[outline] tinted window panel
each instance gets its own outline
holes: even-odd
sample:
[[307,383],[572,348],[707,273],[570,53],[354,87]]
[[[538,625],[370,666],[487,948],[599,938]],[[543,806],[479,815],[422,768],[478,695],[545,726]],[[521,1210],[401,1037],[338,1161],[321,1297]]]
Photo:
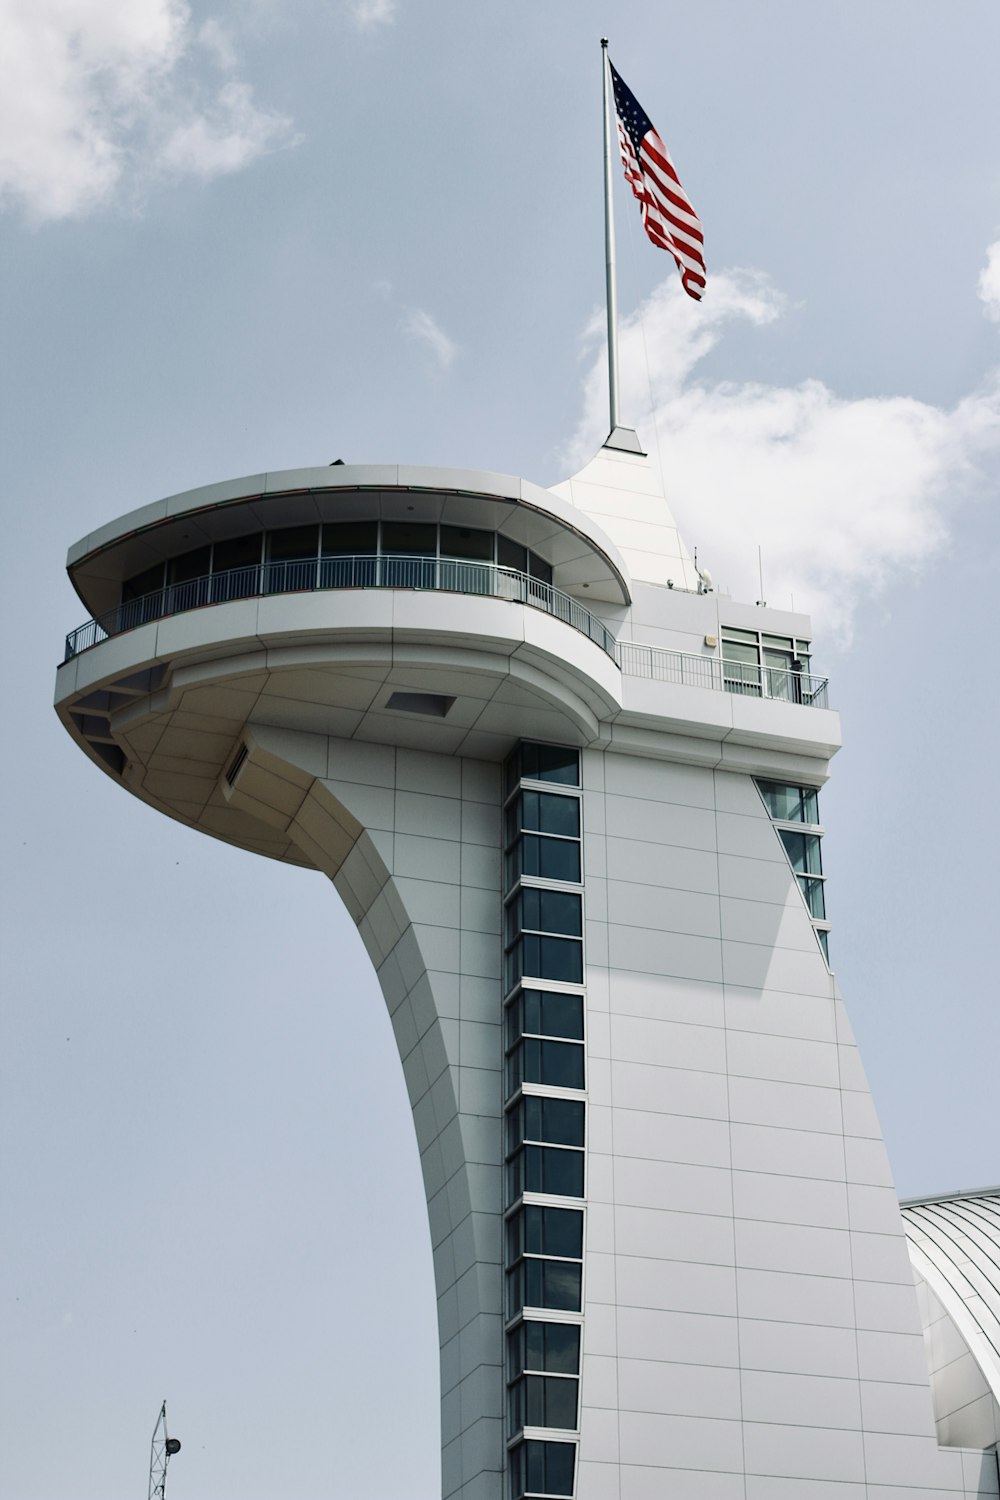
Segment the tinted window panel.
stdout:
[[579,752],[569,748],[530,743],[524,743],[521,748],[522,762],[521,776],[528,779],[548,781],[573,786],[579,786]]
[[249,567],[260,563],[263,537],[259,532],[214,543],[212,566],[213,573],[221,573],[232,569]]
[[519,993],[508,1005],[505,1012],[505,1046],[507,1050],[514,1046],[522,1033],[523,1029],[523,993]]
[[[542,1449],[542,1454],[544,1493],[556,1495],[572,1495],[573,1491],[574,1449],[572,1445],[552,1442],[534,1442],[526,1445],[529,1449]],[[536,1467],[529,1457],[529,1468]]]
[[[525,1043],[525,1048],[538,1046],[541,1052],[538,1082],[547,1086],[571,1089],[583,1089],[585,1085],[584,1049],[582,1045],[548,1040],[535,1041],[531,1039]],[[526,1082],[535,1081],[526,1075]]]
[[508,1371],[512,1378],[526,1371],[576,1375],[579,1371],[580,1331],[579,1325],[526,1320],[508,1334]]
[[520,1326],[524,1331],[523,1340],[524,1370],[576,1375],[579,1371],[580,1329],[578,1325],[528,1320]]
[[535,1255],[561,1256],[579,1259],[582,1255],[583,1213],[577,1210],[528,1204],[508,1221],[508,1259],[512,1261],[523,1253]]
[[554,834],[578,839],[580,832],[580,803],[578,798],[528,790],[521,792],[521,827],[528,831]]
[[123,583],[121,597],[123,603],[144,597],[161,589],[164,582],[164,563],[159,563],[139,574],[134,576]]
[[540,918],[540,930],[578,936],[582,936],[582,900],[580,896],[560,891],[537,889],[532,892],[534,899],[532,905],[536,904]]
[[578,1043],[552,1041],[536,1038],[527,1038],[520,1043],[507,1059],[507,1092],[512,1095],[523,1082],[562,1088],[580,1089],[584,1088],[584,1048]]
[[577,1312],[581,1310],[582,1280],[582,1267],[577,1263],[536,1258],[527,1258],[518,1262],[507,1275],[507,1315],[511,1318],[526,1307],[540,1307],[563,1311]]
[[555,937],[538,936],[528,933],[514,946],[517,957],[511,972],[516,968],[516,978],[511,978],[513,982],[525,975],[535,979],[551,980],[563,983],[582,984],[582,945],[579,940]]
[[576,1311],[581,1310],[582,1282],[582,1268],[579,1264],[541,1259],[528,1259],[523,1262],[526,1269],[525,1284],[525,1305],[547,1307],[557,1310]]
[[520,1500],[524,1495],[535,1494],[561,1496],[573,1496],[575,1446],[569,1443],[529,1440],[516,1446],[509,1454],[509,1469],[511,1481],[511,1500]]
[[440,529],[440,551],[442,557],[475,559],[492,562],[494,553],[494,532],[443,525]]
[[801,811],[801,801],[800,790],[796,787],[762,780],[758,785],[770,815],[774,819],[786,821],[800,821]]
[[519,1045],[506,1057],[505,1074],[505,1089],[507,1098],[513,1095],[521,1085],[523,1081],[523,1071],[524,1063],[523,1050]]
[[572,893],[528,887],[522,890],[513,906],[520,909],[520,927],[524,930],[539,931],[578,936],[582,933],[582,901],[580,896]]
[[437,547],[437,528],[433,524],[384,522],[382,528],[382,552],[435,556]]
[[778,829],[780,836],[794,870],[797,874],[812,875],[822,875],[820,840],[818,835],[800,833],[789,830]]
[[[520,746],[508,756],[504,763],[504,786],[505,796],[510,794],[518,784],[520,777]],[[502,543],[504,538],[498,538],[498,548]]]
[[545,837],[533,834],[524,834],[516,846],[510,871],[514,879],[521,874],[551,880],[580,883],[580,844],[575,841]]
[[819,823],[817,792],[813,789],[759,780],[758,785],[771,817],[780,821]]
[[330,523],[324,525],[322,533],[322,551],[324,556],[371,555],[377,551],[377,522],[352,522]]
[[526,1374],[509,1388],[511,1431],[517,1431],[526,1426],[537,1426],[572,1430],[576,1424],[578,1380]]
[[826,916],[824,882],[818,879],[800,876],[799,881],[808,909],[812,917],[819,920],[825,920]]
[[512,1154],[524,1141],[545,1142],[554,1144],[578,1146],[583,1144],[584,1119],[583,1114],[584,1106],[582,1101],[557,1099],[534,1095],[528,1095],[523,1097],[506,1112],[507,1151]]
[[318,551],[319,529],[316,525],[290,528],[267,533],[267,561],[303,561],[317,557]]
[[527,573],[527,549],[523,546],[502,535],[497,535],[497,561],[502,566],[523,573]]
[[564,1197],[582,1198],[584,1183],[584,1151],[527,1145],[515,1154],[508,1164],[508,1192],[511,1202],[526,1192],[541,1193]]
[[504,990],[508,991],[515,987],[522,977],[523,954],[521,942],[517,941],[505,954],[504,969]]
[[523,997],[524,1032],[550,1036],[583,1039],[583,996],[533,990],[524,990]]
[[581,1101],[534,1095],[526,1095],[510,1113],[510,1117],[519,1117],[524,1122],[520,1140],[544,1141],[556,1144],[579,1146],[584,1145],[585,1104]]
[[171,584],[186,582],[206,576],[210,570],[211,548],[206,546],[191,551],[171,560],[168,564],[167,582]]
[[759,652],[756,644],[743,644],[724,638],[723,643],[723,658],[728,663],[741,663],[755,666],[759,664]]

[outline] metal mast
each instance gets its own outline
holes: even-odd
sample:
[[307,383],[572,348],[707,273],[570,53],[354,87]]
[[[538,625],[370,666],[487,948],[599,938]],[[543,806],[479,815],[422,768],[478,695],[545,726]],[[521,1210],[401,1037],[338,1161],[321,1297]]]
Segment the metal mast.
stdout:
[[603,116],[606,289],[609,394],[609,432],[613,435],[620,423],[617,332],[617,303],[615,261],[615,242],[612,183],[612,105],[610,96],[607,48],[609,39],[602,37]]
[[166,1404],[164,1399],[152,1435],[149,1479],[148,1500],[165,1500],[165,1493],[167,1470],[170,1457],[180,1451],[181,1445],[178,1439],[169,1437],[167,1429]]

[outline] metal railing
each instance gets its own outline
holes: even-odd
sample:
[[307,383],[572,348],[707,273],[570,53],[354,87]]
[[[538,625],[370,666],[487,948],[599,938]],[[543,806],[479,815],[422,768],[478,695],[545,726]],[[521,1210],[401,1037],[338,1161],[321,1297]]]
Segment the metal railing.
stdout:
[[84,624],[66,637],[65,661],[107,639],[152,622],[204,606],[294,592],[380,588],[445,591],[510,601],[535,607],[563,621],[595,642],[629,676],[826,708],[828,680],[810,674],[692,654],[628,642],[617,642],[602,621],[571,596],[529,575],[489,563],[420,555],[364,554],[256,564],[169,585],[153,593],[123,603]]
[[599,619],[575,599],[537,578],[490,563],[416,555],[369,554],[256,564],[169,585],[153,593],[123,603],[90,620],[66,636],[65,661],[111,637],[151,622],[207,605],[293,592],[346,589],[377,588],[450,591],[529,605],[551,615],[584,634],[615,660],[616,644],[613,635]]
[[698,687],[822,708],[828,708],[828,679],[802,672],[685,653],[636,643],[618,642],[617,659],[622,672],[628,675],[681,685]]

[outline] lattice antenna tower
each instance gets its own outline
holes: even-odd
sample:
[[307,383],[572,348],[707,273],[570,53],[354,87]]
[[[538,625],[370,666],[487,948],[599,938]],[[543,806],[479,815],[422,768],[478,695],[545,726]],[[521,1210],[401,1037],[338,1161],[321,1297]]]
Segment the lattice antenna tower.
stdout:
[[166,1410],[166,1403],[164,1399],[155,1425],[152,1439],[149,1477],[148,1500],[165,1500],[166,1479],[169,1459],[180,1450],[181,1444],[179,1439],[168,1436]]

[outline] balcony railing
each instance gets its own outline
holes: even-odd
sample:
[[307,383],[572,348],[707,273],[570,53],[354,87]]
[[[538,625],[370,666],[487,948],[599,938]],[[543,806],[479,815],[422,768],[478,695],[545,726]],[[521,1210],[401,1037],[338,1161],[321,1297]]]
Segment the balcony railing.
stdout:
[[450,591],[529,605],[558,618],[591,639],[615,660],[615,638],[600,620],[575,599],[537,578],[489,563],[415,555],[370,554],[256,564],[169,585],[153,593],[123,603],[84,624],[66,637],[65,661],[107,639],[151,622],[207,605],[278,594],[324,590],[374,588]]
[[324,590],[381,588],[449,591],[525,604],[557,617],[595,642],[630,676],[824,708],[828,707],[828,679],[800,672],[726,660],[615,640],[605,625],[577,600],[537,578],[489,563],[415,555],[368,554],[256,564],[169,585],[153,593],[123,603],[84,624],[66,637],[65,661],[108,639],[151,622],[207,605],[288,593]]
[[616,657],[623,673],[656,681],[721,690],[745,696],[751,696],[822,708],[828,708],[828,679],[802,672],[679,652],[635,643],[619,642]]

